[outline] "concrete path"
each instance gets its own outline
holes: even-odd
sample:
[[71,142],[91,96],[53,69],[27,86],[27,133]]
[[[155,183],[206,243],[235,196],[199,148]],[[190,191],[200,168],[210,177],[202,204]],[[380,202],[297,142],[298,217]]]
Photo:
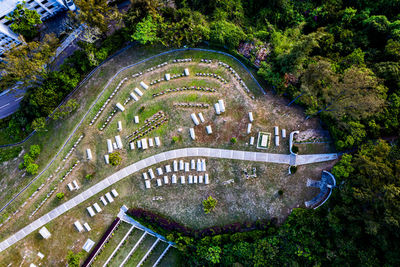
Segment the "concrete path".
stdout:
[[0,243],[0,252],[6,249],[25,237],[59,216],[112,185],[130,175],[147,168],[153,165],[161,162],[178,158],[195,157],[205,157],[226,159],[273,163],[284,164],[290,164],[295,163],[299,165],[333,160],[337,158],[337,154],[297,155],[299,156],[280,154],[275,154],[259,152],[253,152],[210,148],[195,147],[172,150],[160,153],[149,157],[132,164],[118,171],[94,185],[88,189],[31,223],[8,238]]

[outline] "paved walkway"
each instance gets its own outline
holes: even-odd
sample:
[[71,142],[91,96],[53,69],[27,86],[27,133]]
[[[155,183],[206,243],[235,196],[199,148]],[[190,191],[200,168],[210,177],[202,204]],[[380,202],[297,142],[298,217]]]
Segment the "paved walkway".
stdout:
[[298,155],[298,156],[282,154],[275,154],[259,152],[252,152],[235,150],[195,147],[197,148],[186,148],[173,150],[160,153],[149,157],[132,164],[120,170],[99,182],[83,192],[31,223],[8,238],[0,243],[0,252],[6,249],[15,243],[59,216],[124,178],[141,170],[161,162],[178,158],[193,157],[204,157],[239,160],[260,162],[264,162],[284,164],[295,164],[300,165],[333,160],[337,158],[337,154]]

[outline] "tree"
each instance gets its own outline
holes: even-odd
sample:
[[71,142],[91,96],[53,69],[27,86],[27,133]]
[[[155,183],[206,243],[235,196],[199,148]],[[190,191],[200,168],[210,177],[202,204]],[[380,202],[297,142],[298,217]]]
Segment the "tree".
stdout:
[[32,42],[21,45],[4,53],[4,60],[0,64],[0,69],[4,70],[8,81],[15,82],[17,81],[22,82],[25,86],[33,84],[41,80],[41,79],[46,73],[46,67],[51,61],[55,53],[58,42],[58,39],[53,34],[45,36],[42,42]]
[[166,46],[171,46],[180,47],[184,45],[188,45],[193,46],[209,38],[210,29],[207,21],[203,15],[197,11],[193,11],[187,8],[183,8],[178,10],[172,9],[167,9],[169,13],[165,14],[159,21],[159,34],[161,43]]
[[349,68],[341,75],[337,74],[333,71],[330,63],[320,58],[316,63],[310,64],[302,76],[302,83],[301,87],[305,95],[301,99],[308,107],[307,114],[316,114],[320,112],[329,113],[331,117],[340,122],[341,118],[345,117],[358,120],[366,118],[380,111],[384,105],[387,89],[382,85],[374,74],[370,69],[353,67]]
[[136,27],[137,23],[138,23],[147,17],[150,16],[155,19],[157,15],[158,16],[161,5],[160,0],[131,0],[131,5],[129,10],[125,13],[124,18],[125,26],[129,29],[133,31]]
[[400,60],[400,41],[392,40],[394,39],[389,39],[385,47],[385,53],[389,59],[389,60],[393,61],[397,61]]
[[220,263],[221,257],[221,253],[222,251],[220,247],[218,246],[211,246],[205,245],[207,246],[203,246],[197,247],[197,254],[199,257],[204,259],[210,263],[215,264],[216,264]]
[[15,33],[23,35],[26,39],[31,40],[38,34],[37,25],[42,23],[40,15],[35,10],[31,10],[26,7],[25,2],[22,4],[18,4],[16,8],[10,15],[5,18],[13,23],[9,26]]
[[205,213],[207,214],[211,212],[211,211],[215,209],[216,206],[218,201],[211,196],[210,196],[205,200],[203,200],[203,208]]
[[229,48],[233,49],[237,47],[241,41],[245,39],[246,35],[240,27],[230,22],[223,20],[219,20],[221,21],[215,21],[211,23],[210,28],[210,40],[216,43],[220,44],[225,45]]
[[352,159],[352,155],[348,154],[344,154],[341,159],[340,162],[335,165],[332,170],[332,174],[337,178],[348,178],[350,175],[354,170],[354,168],[351,161]]
[[38,165],[34,163],[29,164],[26,168],[27,173],[28,173],[32,175],[34,175],[38,173]]
[[24,166],[26,167],[34,162],[34,160],[31,156],[30,154],[26,153],[23,158],[24,160]]
[[233,144],[237,143],[237,138],[236,137],[232,137],[230,140],[231,143]]
[[62,105],[58,108],[54,112],[51,116],[52,119],[55,120],[64,119],[79,107],[79,105],[76,100],[77,99],[69,99],[66,104]]
[[80,265],[80,261],[83,255],[83,252],[76,253],[76,254],[72,251],[68,251],[67,257],[66,257],[68,264],[69,267],[79,267]]
[[152,44],[160,39],[157,36],[157,25],[155,20],[154,22],[152,16],[148,16],[145,18],[140,22],[136,25],[136,30],[132,36],[132,39],[138,41],[142,44],[150,43],[151,44]]
[[29,155],[34,159],[36,159],[39,155],[41,151],[41,150],[39,145],[31,145],[30,148]]
[[121,164],[122,160],[122,159],[119,152],[117,150],[116,152],[110,153],[109,156],[109,161],[112,166],[117,166]]
[[62,200],[64,197],[64,193],[62,192],[58,193],[57,192],[56,196],[58,200]]
[[109,5],[107,0],[75,0],[75,4],[78,6],[79,10],[76,14],[70,11],[70,15],[82,23],[84,23],[91,27],[100,29],[101,33],[105,34],[108,30],[109,25],[111,25],[112,21],[117,21],[121,19],[121,15],[116,7],[112,7]]
[[34,119],[32,122],[31,126],[35,131],[40,132],[46,131],[46,119],[44,117],[41,117]]

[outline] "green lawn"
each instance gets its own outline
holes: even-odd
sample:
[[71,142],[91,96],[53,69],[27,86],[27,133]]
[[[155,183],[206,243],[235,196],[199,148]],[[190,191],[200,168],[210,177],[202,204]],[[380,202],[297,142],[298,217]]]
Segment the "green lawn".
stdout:
[[124,242],[122,246],[119,249],[113,258],[109,263],[109,266],[120,266],[120,265],[128,255],[131,250],[139,240],[143,234],[144,232],[138,229],[134,229]]
[[100,253],[96,258],[95,263],[96,266],[103,266],[104,264],[123,238],[127,233],[132,226],[129,224],[123,222],[122,221],[117,230],[114,231],[112,237],[107,243]]
[[[143,264],[144,267],[149,266],[147,267],[152,267],[157,260],[163,252],[168,246],[168,243],[160,241],[154,248],[151,253]],[[172,249],[171,247],[168,249]]]
[[157,238],[148,234],[142,241],[138,247],[136,249],[129,259],[126,263],[126,266],[137,266],[138,264],[149,250],[157,239]]

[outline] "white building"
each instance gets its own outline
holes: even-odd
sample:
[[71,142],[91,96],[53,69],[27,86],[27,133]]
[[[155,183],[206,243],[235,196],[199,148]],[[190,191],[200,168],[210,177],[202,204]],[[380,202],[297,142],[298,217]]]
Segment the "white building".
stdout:
[[[18,4],[22,4],[23,0],[0,0],[0,55],[11,48],[15,45],[19,45],[22,41],[18,40],[18,35],[13,32],[9,26],[12,22],[7,20],[6,17],[15,10]],[[65,3],[61,0],[26,0],[26,7],[31,10],[36,10],[39,15],[41,16],[41,20],[44,21],[49,18],[54,16],[60,12],[68,9]]]

